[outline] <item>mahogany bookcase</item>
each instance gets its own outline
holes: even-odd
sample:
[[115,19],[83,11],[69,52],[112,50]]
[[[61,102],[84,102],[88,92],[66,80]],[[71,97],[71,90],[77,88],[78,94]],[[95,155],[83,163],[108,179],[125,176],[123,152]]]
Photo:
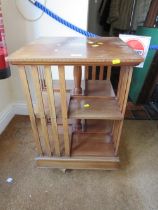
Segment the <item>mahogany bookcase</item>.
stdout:
[[[8,61],[13,65],[17,65],[27,102],[33,134],[38,155],[36,161],[38,167],[48,167],[64,169],[105,169],[110,170],[118,168],[120,162],[118,152],[122,128],[126,106],[133,68],[144,60],[118,38],[114,37],[81,38],[77,37],[53,37],[51,38],[41,38],[25,46],[12,54],[8,57]],[[119,81],[117,91],[114,92],[110,79],[112,66],[120,66]],[[73,70],[74,80],[65,80],[65,66],[72,66]],[[55,65],[58,70],[59,79],[55,81],[53,71]],[[91,69],[91,75],[89,76],[90,71],[89,66]],[[98,65],[100,69],[95,69]],[[106,74],[106,80],[104,79]]]

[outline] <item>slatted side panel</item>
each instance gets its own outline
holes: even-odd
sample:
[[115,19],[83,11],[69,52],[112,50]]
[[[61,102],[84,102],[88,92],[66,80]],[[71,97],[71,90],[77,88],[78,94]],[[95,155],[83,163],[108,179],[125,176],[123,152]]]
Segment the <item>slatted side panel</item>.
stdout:
[[68,111],[67,107],[66,90],[65,74],[65,70],[63,65],[59,65],[61,66],[58,66],[59,76],[60,89],[61,101],[62,120],[63,124],[64,136],[64,142],[65,154],[66,156],[70,156],[70,140],[69,133],[68,122],[67,109]]
[[[122,67],[120,73],[120,75],[118,87],[117,96],[120,108],[120,110],[123,115],[125,114],[126,106],[127,103],[129,90],[132,76],[133,69],[130,67]],[[113,130],[113,136],[115,148],[115,153],[117,156],[119,144],[120,142],[120,138],[123,124],[123,120],[119,121],[115,121],[114,123]]]
[[[26,75],[20,71],[21,78],[25,79],[24,86],[25,84],[25,92],[27,89],[27,97],[29,101],[28,104],[29,104],[32,126],[37,149],[39,154],[50,156],[54,155],[61,156],[62,150],[60,147],[60,141],[58,129],[56,112],[55,101],[55,97],[53,89],[53,78],[50,65],[46,65],[41,68],[35,65],[31,67],[32,81],[33,83],[36,101],[36,106],[35,110],[38,111],[38,118],[39,116],[41,126],[37,126],[35,117],[33,104],[31,99],[31,95],[29,91],[29,84],[27,80]],[[59,81],[60,85],[61,103],[62,119],[63,123],[64,137],[64,141],[65,155],[68,156],[70,155],[70,144],[69,131],[67,115],[67,103],[66,90],[65,73],[64,66],[59,66]],[[50,122],[48,127],[48,116],[49,114]]]
[[[100,66],[99,75],[98,77],[97,72],[97,67],[98,66],[95,65],[91,66],[92,70],[92,80],[97,80],[95,79],[104,80],[104,66],[102,65]],[[111,79],[111,66],[107,66],[107,68],[106,79],[109,80]],[[89,71],[89,66],[85,66],[85,80],[88,80],[90,78]]]
[[34,112],[33,104],[31,94],[29,85],[27,76],[26,71],[24,66],[18,66],[19,70],[19,73],[23,88],[24,92],[27,102],[29,113],[32,129],[35,142],[38,154],[41,155],[43,154],[42,148],[39,135],[37,124]]
[[39,111],[40,119],[41,123],[42,135],[43,136],[46,149],[46,155],[51,156],[53,151],[51,151],[51,149],[49,135],[47,123],[45,112],[44,105],[44,103],[42,95],[42,87],[41,87],[39,74],[38,67],[36,66],[32,66],[32,77],[35,90],[36,97],[37,101],[38,110],[41,110]]
[[122,81],[119,81],[118,88],[117,96],[121,112],[122,112],[123,104],[126,91],[126,87],[128,80],[128,78],[129,70],[122,67],[120,71],[120,80]]
[[122,107],[121,111],[123,114],[124,115],[125,114],[127,102],[129,93],[130,86],[132,77],[133,69],[132,67],[128,67],[128,71],[127,76],[128,77],[126,85],[126,91],[124,96],[123,103],[121,109]]

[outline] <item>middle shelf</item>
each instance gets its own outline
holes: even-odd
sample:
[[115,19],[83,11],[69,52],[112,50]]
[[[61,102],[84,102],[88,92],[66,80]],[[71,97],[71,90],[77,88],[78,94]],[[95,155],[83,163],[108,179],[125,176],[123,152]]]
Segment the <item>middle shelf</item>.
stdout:
[[75,96],[70,99],[69,109],[68,112],[68,116],[69,118],[80,119],[100,119],[115,120],[119,120],[123,119],[123,116],[120,110],[119,105],[116,99],[111,99],[97,98],[99,97],[93,98],[89,98],[88,96],[84,97],[85,96],[75,97]]
[[[87,79],[86,83],[85,88],[83,92],[83,95],[73,95],[73,85],[72,80],[70,83],[70,81],[66,83],[66,87],[67,93],[66,91],[67,101],[67,113],[69,121],[70,123],[71,119],[87,119],[118,120],[122,120],[123,118],[117,99],[114,92],[110,81],[106,80],[92,80],[88,81]],[[55,88],[53,87],[54,90],[55,104],[57,123],[62,124],[61,115],[62,117],[61,110],[61,98],[58,81],[55,84]],[[48,98],[47,89],[45,88],[42,92],[42,94],[44,109],[46,116],[46,117],[49,121],[50,115],[50,114],[48,102]],[[40,117],[40,111],[37,105],[36,107],[34,107],[35,114],[37,118]]]

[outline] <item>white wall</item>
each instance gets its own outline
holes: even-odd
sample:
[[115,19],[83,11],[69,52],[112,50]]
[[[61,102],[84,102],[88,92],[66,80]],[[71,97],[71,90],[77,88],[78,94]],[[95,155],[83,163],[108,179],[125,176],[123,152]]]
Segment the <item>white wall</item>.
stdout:
[[8,79],[0,80],[0,112],[2,112],[12,101],[11,91],[10,82],[10,78]]
[[12,94],[10,82],[11,79],[10,78],[8,79],[0,80],[0,135],[1,133],[5,128],[8,124],[14,115],[13,111],[12,110],[12,103],[13,99]]
[[[15,5],[15,1],[6,0],[2,0],[2,5],[4,22],[5,26],[6,38],[9,54],[22,46],[38,37],[43,36],[80,36],[79,34],[69,29],[53,20],[49,17],[47,15],[43,15],[43,16],[39,21],[35,22],[29,22],[23,19],[18,12]],[[88,4],[88,0],[79,0],[81,1],[73,0],[47,0],[47,7],[51,10],[60,15],[67,20],[80,27],[87,30],[87,22]],[[14,96],[15,100],[20,101],[24,100],[23,94],[21,90],[21,85],[19,82],[19,77],[15,66],[12,70],[12,84],[14,91]],[[38,8],[36,8],[27,1],[29,0],[17,0],[18,6],[25,16],[30,17],[33,13],[36,18],[39,14]],[[40,2],[44,2],[44,0],[39,0]]]
[[[6,37],[6,41],[9,53],[11,53],[18,49],[29,42],[41,36],[80,36],[79,34],[71,30],[51,19],[51,18],[44,14],[40,20],[36,22],[29,22],[22,18],[17,9],[15,5],[15,0],[2,0],[2,9],[5,29]],[[87,29],[88,3],[88,0],[79,0],[81,1],[75,0],[47,0],[47,6],[48,8],[72,23],[84,29]],[[10,102],[12,96],[14,105],[16,103],[21,104],[25,103],[25,99],[22,91],[21,82],[20,84],[17,68],[12,66],[11,87],[11,93],[9,93],[9,85],[7,88],[6,82],[2,82],[5,87],[8,92],[8,96],[4,100]],[[21,11],[26,17],[33,18],[37,17],[41,12],[27,1],[29,0],[16,0],[18,6]],[[5,104],[0,101],[0,108],[4,108]],[[45,0],[39,0],[42,4]],[[0,89],[2,85],[1,83]]]

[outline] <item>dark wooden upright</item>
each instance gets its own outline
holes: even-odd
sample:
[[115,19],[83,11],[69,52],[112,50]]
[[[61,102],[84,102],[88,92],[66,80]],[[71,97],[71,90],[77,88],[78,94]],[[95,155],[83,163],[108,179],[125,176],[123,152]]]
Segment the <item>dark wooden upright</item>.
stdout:
[[[37,166],[42,167],[49,167],[67,169],[104,169],[111,170],[119,167],[119,161],[118,152],[123,122],[131,79],[133,67],[144,60],[118,38],[90,38],[68,37],[55,37],[53,38],[41,38],[17,51],[8,57],[8,61],[13,65],[17,65],[27,101],[33,133],[38,155],[36,159]],[[116,96],[110,80],[112,66],[120,66],[121,68],[118,87]],[[74,81],[65,80],[65,66],[74,66]],[[59,80],[54,80],[53,76],[53,66],[58,66]],[[96,66],[100,66],[99,76],[97,79]],[[92,79],[89,81],[89,65],[92,70],[91,75]],[[107,80],[102,80],[106,72]],[[83,70],[85,78],[81,79]],[[107,66],[107,70],[105,71],[105,66]]]

